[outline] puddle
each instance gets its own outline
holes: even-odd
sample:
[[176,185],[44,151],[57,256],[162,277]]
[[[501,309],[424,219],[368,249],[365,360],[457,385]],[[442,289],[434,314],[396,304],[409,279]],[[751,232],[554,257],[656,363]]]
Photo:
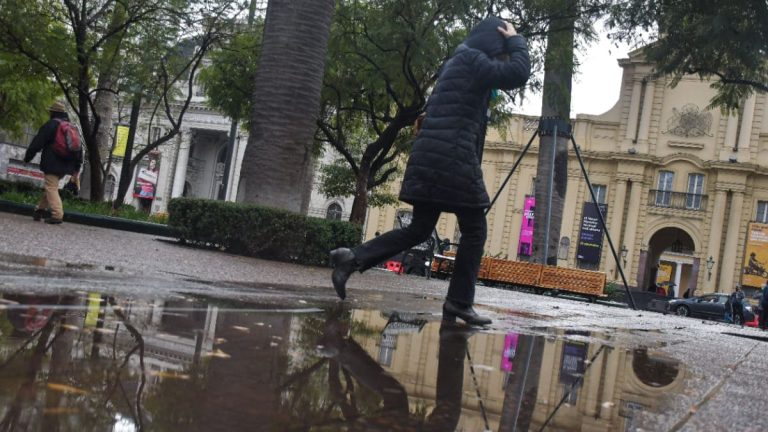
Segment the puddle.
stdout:
[[252,304],[213,301],[189,296],[150,300],[106,297],[94,292],[61,297],[5,294],[0,301],[0,430],[122,430],[368,430],[433,431],[582,430],[634,430],[640,415],[664,412],[666,398],[682,391],[687,374],[682,364],[653,350],[618,348],[596,342],[589,332],[555,330],[547,337],[519,333],[495,334],[442,325],[431,315],[387,313],[376,310],[275,309]]

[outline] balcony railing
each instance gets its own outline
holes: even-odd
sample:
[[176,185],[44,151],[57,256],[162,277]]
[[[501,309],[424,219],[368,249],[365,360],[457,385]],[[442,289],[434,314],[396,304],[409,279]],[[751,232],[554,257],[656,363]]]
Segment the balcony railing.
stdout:
[[668,191],[664,190],[650,190],[648,205],[655,207],[696,211],[701,211],[706,209],[707,201],[707,195]]

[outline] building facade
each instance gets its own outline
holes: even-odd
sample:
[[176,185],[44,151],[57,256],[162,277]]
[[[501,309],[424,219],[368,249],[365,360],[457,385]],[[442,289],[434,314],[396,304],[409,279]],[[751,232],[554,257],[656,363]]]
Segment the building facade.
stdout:
[[[600,115],[580,115],[572,122],[574,139],[579,147],[599,202],[603,204],[608,229],[630,284],[638,289],[656,289],[656,282],[671,286],[671,296],[731,291],[741,282],[749,222],[768,222],[768,94],[756,94],[747,99],[738,113],[729,115],[707,107],[714,91],[696,77],[686,77],[674,89],[667,78],[653,78],[652,69],[637,50],[619,62],[624,71],[619,101],[607,112]],[[590,228],[591,197],[574,152],[569,149],[567,191],[558,258],[559,266],[596,269],[606,272],[610,280],[621,280],[606,240],[593,258],[587,255],[586,233]],[[514,259],[530,259],[521,253],[521,230],[527,201],[534,194],[537,168],[537,138],[488,215],[488,236],[485,248],[486,254]],[[516,116],[501,130],[489,131],[483,157],[484,178],[490,195],[495,194],[538,126],[538,117]],[[370,210],[365,236],[370,239],[376,231],[392,230],[396,213],[409,212],[408,205]],[[440,235],[458,241],[456,218],[444,213],[436,226]]]

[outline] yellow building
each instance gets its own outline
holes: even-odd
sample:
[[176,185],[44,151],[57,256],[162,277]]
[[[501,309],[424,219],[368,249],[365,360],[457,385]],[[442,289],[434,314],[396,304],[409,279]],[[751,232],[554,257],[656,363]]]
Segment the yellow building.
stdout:
[[[714,91],[696,77],[685,78],[673,89],[668,79],[651,77],[652,68],[637,51],[620,61],[623,73],[620,97],[614,107],[602,115],[579,115],[572,121],[574,137],[580,148],[600,201],[607,205],[607,222],[610,235],[626,263],[624,267],[630,284],[644,290],[653,286],[660,266],[665,270],[677,296],[686,293],[731,292],[736,284],[741,283],[748,224],[752,221],[768,223],[768,94],[756,94],[745,100],[739,114],[725,115],[718,109],[706,109]],[[538,138],[489,214],[486,254],[517,259],[525,198],[534,192]],[[560,266],[596,268],[607,273],[609,280],[620,280],[606,240],[598,263],[593,264],[580,261],[577,256],[584,204],[591,198],[572,149],[568,171],[568,184],[558,257]],[[516,116],[511,119],[504,131],[489,131],[483,158],[484,179],[492,197],[538,126],[538,117]],[[366,226],[366,239],[394,228],[396,213],[408,211],[408,205],[370,210]],[[456,218],[444,213],[436,228],[441,237],[458,240]]]

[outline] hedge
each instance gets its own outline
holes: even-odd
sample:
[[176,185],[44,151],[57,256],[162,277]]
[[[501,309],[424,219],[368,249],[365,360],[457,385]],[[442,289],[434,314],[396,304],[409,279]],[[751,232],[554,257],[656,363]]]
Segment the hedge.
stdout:
[[307,265],[328,265],[328,252],[339,247],[351,247],[359,245],[362,233],[360,226],[349,222],[335,221],[309,217],[282,210],[258,206],[213,200],[178,198],[170,201],[168,225],[176,229],[180,239],[187,242],[213,245],[223,248],[229,252],[262,258],[299,263]]

